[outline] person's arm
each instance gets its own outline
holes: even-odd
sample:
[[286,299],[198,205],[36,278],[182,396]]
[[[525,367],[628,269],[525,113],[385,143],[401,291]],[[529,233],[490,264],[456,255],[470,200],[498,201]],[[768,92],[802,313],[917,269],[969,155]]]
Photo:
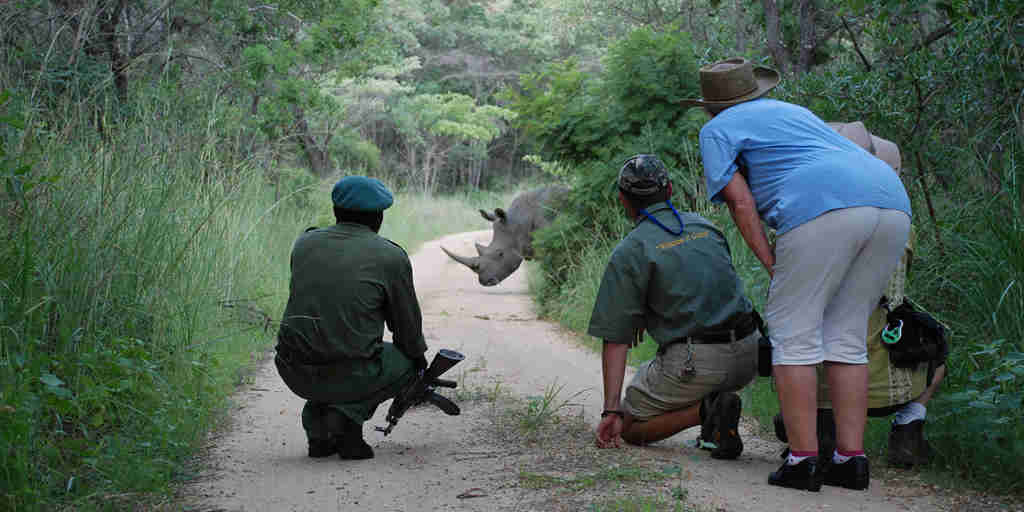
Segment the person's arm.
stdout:
[[735,223],[747,244],[771,276],[775,262],[774,249],[769,243],[757,211],[756,204],[747,182],[741,173],[736,172],[725,187],[721,190],[720,195],[727,205]]
[[[630,347],[629,343],[618,343],[605,340],[602,353],[602,366],[604,397],[603,411],[621,411],[621,394],[625,373],[627,353]],[[623,418],[616,414],[609,414],[602,418],[597,428],[597,445],[601,448],[621,447],[621,435],[623,428]]]
[[424,353],[427,348],[422,332],[422,317],[413,282],[411,263],[406,259],[401,262],[389,286],[387,325],[393,333],[393,343],[405,356],[413,360],[418,368],[425,365]]

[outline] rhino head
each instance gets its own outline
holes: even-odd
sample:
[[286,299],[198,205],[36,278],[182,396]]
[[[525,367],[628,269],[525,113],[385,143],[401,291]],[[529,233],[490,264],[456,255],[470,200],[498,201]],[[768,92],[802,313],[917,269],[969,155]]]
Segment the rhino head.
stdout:
[[442,247],[445,253],[454,260],[465,265],[478,275],[479,283],[484,286],[494,286],[516,271],[524,259],[529,260],[533,258],[532,237],[533,232],[550,224],[557,213],[561,200],[566,197],[569,189],[561,185],[551,185],[524,192],[516,196],[506,211],[498,207],[492,212],[480,210],[480,214],[492,224],[493,237],[488,247],[476,243],[477,257],[468,257],[457,255]]
[[529,253],[529,227],[510,219],[508,214],[502,208],[496,208],[492,214],[484,210],[480,210],[481,215],[486,219],[492,221],[493,237],[490,245],[486,246],[476,243],[475,246],[478,256],[474,257],[466,257],[455,254],[442,247],[443,251],[454,260],[465,265],[478,275],[479,283],[484,286],[495,286],[517,270],[524,258],[524,253]]

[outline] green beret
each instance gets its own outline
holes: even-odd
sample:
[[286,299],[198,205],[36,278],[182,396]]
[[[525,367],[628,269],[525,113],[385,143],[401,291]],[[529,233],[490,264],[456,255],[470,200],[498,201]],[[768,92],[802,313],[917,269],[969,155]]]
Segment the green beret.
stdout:
[[345,210],[369,212],[383,211],[393,204],[393,195],[382,182],[376,179],[363,176],[346,176],[337,182],[332,189],[332,200],[335,206]]

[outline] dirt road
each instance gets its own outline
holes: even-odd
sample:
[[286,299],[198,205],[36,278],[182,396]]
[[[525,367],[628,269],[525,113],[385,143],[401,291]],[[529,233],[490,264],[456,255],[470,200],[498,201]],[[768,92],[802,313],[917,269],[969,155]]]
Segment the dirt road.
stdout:
[[[236,394],[231,427],[210,439],[202,477],[183,491],[182,505],[198,511],[244,511],[569,510],[563,501],[538,498],[536,490],[520,484],[520,447],[507,446],[485,434],[494,412],[485,400],[466,400],[461,417],[450,417],[431,407],[410,410],[388,438],[372,430],[372,425],[383,425],[388,402],[381,406],[366,428],[366,440],[375,450],[376,458],[364,461],[307,458],[305,440],[298,415],[303,402],[289,392],[278,377],[270,359],[254,374],[254,381]],[[457,252],[471,253],[473,241],[488,243],[490,231],[457,234],[427,244],[413,256],[413,268],[424,317],[424,329],[431,352],[443,347],[462,351],[468,358],[445,376],[461,379],[463,390],[484,394],[499,389],[521,397],[537,396],[557,387],[591,425],[595,423],[601,406],[599,355],[575,346],[572,335],[535,317],[527,291],[526,274],[522,269],[497,287],[483,288],[466,268],[448,259],[439,248],[440,243]],[[767,486],[767,473],[777,468],[781,444],[757,439],[748,431],[743,432],[746,449],[738,461],[717,461],[684,443],[697,435],[693,428],[650,448],[625,448],[634,456],[681,466],[679,485],[685,492],[686,499],[700,509],[730,511],[815,510],[864,510],[895,511],[940,509],[939,499],[922,490],[875,479],[866,493],[828,487],[816,494]],[[619,492],[627,496],[644,483],[619,484]],[[617,455],[600,451],[606,459]]]

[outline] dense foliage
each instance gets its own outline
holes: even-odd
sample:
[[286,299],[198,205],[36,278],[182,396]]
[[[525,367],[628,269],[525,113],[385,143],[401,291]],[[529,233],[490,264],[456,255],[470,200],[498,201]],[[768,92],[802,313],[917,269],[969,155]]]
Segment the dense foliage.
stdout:
[[[245,365],[268,345],[285,287],[287,250],[297,229],[325,222],[321,180],[356,171],[382,177],[398,189],[433,193],[513,186],[542,176],[574,186],[565,213],[537,241],[542,263],[541,303],[553,315],[584,325],[607,253],[629,226],[616,206],[612,181],[622,160],[637,152],[656,153],[671,167],[676,203],[711,217],[727,230],[734,256],[756,302],[766,280],[721,209],[706,202],[696,142],[703,113],[681,108],[677,100],[697,96],[697,66],[737,53],[786,71],[775,96],[805,105],[829,120],[859,120],[903,149],[905,183],[912,196],[919,244],[910,278],[910,295],[953,329],[949,378],[929,412],[929,433],[940,455],[935,468],[972,485],[1019,492],[1024,452],[1024,314],[1024,188],[1021,184],[1024,14],[1019,3],[986,1],[812,0],[788,3],[648,0],[368,0],[159,2],[150,0],[30,0],[0,3],[0,392],[0,509],[124,508],[165,495],[172,482],[189,476],[188,457],[214,420]],[[440,229],[460,227],[453,219],[474,211],[437,200],[423,202]],[[771,415],[771,390],[760,405]]]
[[[963,2],[935,7],[925,3],[859,1],[831,4],[814,16],[785,18],[782,24],[804,30],[815,23],[843,30],[829,34],[828,58],[786,68],[790,69],[774,96],[807,106],[828,121],[863,120],[873,132],[900,144],[904,163],[903,179],[912,198],[919,243],[909,279],[909,295],[950,327],[953,350],[943,391],[929,406],[929,434],[939,453],[938,464],[975,485],[1020,491],[1020,472],[1007,470],[1024,452],[1021,401],[1024,396],[1024,325],[1022,199],[1020,156],[1024,155],[1024,128],[1021,124],[1024,43],[1021,6],[1009,3]],[[711,216],[730,232],[732,249],[754,302],[761,301],[766,278],[734,233],[730,218],[704,201],[694,139],[700,121],[649,96],[663,84],[680,98],[694,93],[679,76],[700,65],[734,53],[681,52],[692,63],[680,69],[649,64],[638,68],[623,68],[670,48],[662,44],[677,33],[668,25],[664,32],[639,29],[610,45],[603,66],[585,73],[573,62],[553,61],[545,73],[523,76],[517,91],[517,124],[537,141],[536,151],[550,161],[545,167],[574,181],[572,205],[555,226],[539,237],[546,280],[535,288],[549,313],[582,330],[608,250],[629,226],[617,214],[612,181],[619,161],[637,151],[661,153],[673,168],[678,202]],[[777,409],[771,392],[761,393],[754,407],[766,421]],[[884,451],[886,424],[874,427],[872,451]],[[746,54],[757,61],[760,53],[779,56],[765,47]],[[618,80],[617,91],[630,91],[622,96],[612,93],[611,80]],[[659,127],[641,134],[629,127]],[[659,115],[677,124],[657,125]],[[609,0],[611,6],[640,5]],[[764,21],[767,9],[754,13]]]

